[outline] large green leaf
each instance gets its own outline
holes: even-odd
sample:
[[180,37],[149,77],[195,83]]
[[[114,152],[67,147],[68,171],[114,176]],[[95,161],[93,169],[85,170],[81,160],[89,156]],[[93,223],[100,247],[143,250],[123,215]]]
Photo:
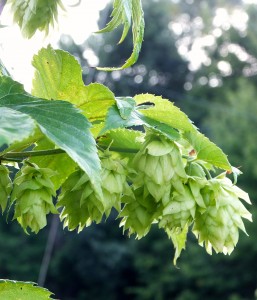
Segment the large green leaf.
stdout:
[[116,97],[115,100],[116,100],[116,104],[119,110],[120,116],[125,120],[129,118],[131,114],[135,109],[136,105],[136,103],[134,99],[130,97]]
[[[148,94],[142,94],[134,96],[135,102],[139,105],[138,109],[140,109],[140,105],[144,104],[148,104],[149,105],[148,109],[142,109],[140,112],[146,116],[169,125],[174,128],[184,131],[190,131],[194,129],[194,126],[186,114],[184,113],[170,101],[159,96]],[[149,104],[153,105],[151,106]]]
[[0,280],[0,299],[7,300],[47,300],[54,299],[50,296],[54,293],[49,292],[47,289],[40,287],[36,286],[36,284],[32,282],[23,282],[7,280]]
[[[127,115],[125,120],[120,113],[121,108],[118,108],[116,104],[109,109],[105,123],[105,127],[101,130],[100,135],[110,130],[121,128],[136,126],[144,125],[157,131],[165,135],[172,140],[178,140],[180,136],[176,130],[170,126],[166,124],[153,119],[142,114],[135,109],[130,111],[130,114]],[[121,106],[121,101],[120,104]]]
[[4,144],[11,144],[11,143],[20,141],[26,138],[31,135],[34,129],[35,125],[34,121],[29,117],[25,114],[21,113],[5,107],[0,107],[0,147]]
[[207,162],[217,167],[225,170],[232,171],[232,169],[227,157],[219,147],[202,134],[196,130],[193,131],[184,133],[184,138],[188,140],[193,147],[196,152],[197,156],[197,159],[199,159]]
[[137,61],[141,47],[144,35],[144,16],[142,7],[141,0],[114,0],[113,7],[112,18],[105,28],[104,28],[97,32],[100,33],[108,32],[112,31],[119,26],[122,25],[124,26],[122,35],[119,43],[123,42],[127,35],[132,22],[133,47],[133,50],[131,55],[127,60],[123,66],[116,68],[112,68],[106,67],[104,68],[100,67],[97,69],[108,71],[117,70],[121,70],[128,67],[132,65]]
[[136,153],[142,147],[142,143],[144,139],[144,135],[142,132],[128,129],[124,128],[120,128],[118,129],[112,130],[110,131],[105,135],[99,139],[99,145],[102,146],[107,147],[111,145],[112,148],[125,149],[129,152],[135,151]]
[[[30,136],[26,138],[21,140],[22,141],[13,143],[3,150],[1,153],[3,155],[9,152],[20,152],[30,148],[36,143],[45,138],[44,134],[41,131],[37,126],[34,130],[33,134],[29,135]],[[27,115],[25,116],[28,118],[29,118]]]
[[112,130],[103,136],[99,138],[98,143],[99,146],[104,149],[109,148],[111,151],[118,152],[120,157],[126,158],[133,159],[136,153],[141,149],[144,138],[145,135],[140,131],[137,131],[124,128],[120,128],[118,129]]
[[113,93],[108,88],[101,84],[97,83],[93,83],[87,86],[84,85],[82,78],[82,70],[77,60],[67,52],[60,50],[54,50],[49,46],[40,50],[38,54],[33,57],[33,65],[35,68],[35,74],[33,82],[33,87],[32,94],[35,96],[47,99],[56,99],[69,101],[81,109],[84,115],[91,121],[104,121],[108,108],[115,103],[115,98]]
[[90,124],[84,116],[71,104],[65,101],[49,101],[33,97],[25,92],[22,86],[8,77],[0,77],[0,107],[6,107],[25,114],[35,120],[42,132],[58,147],[64,150],[89,176],[93,184],[99,185],[99,178],[100,162],[98,156],[94,138],[90,132]]
[[33,57],[32,65],[35,67],[35,71],[33,83],[32,95],[46,99],[68,100],[72,103],[79,105],[83,102],[84,90],[83,91],[84,85],[82,79],[82,70],[77,60],[67,52],[60,50],[54,50],[50,45],[46,48],[42,48],[37,55]]

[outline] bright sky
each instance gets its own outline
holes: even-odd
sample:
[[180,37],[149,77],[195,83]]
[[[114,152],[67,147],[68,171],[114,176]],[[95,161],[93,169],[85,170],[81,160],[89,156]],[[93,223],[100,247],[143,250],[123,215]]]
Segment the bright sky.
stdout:
[[[10,25],[8,27],[0,29],[0,57],[8,69],[14,77],[14,79],[24,84],[26,89],[29,90],[31,85],[31,81],[33,76],[33,69],[31,65],[31,61],[34,54],[41,48],[48,45],[50,43],[55,47],[61,34],[67,34],[71,35],[76,43],[82,43],[91,34],[98,29],[97,24],[99,16],[99,11],[103,9],[110,0],[82,0],[80,5],[76,7],[67,7],[66,12],[60,11],[58,24],[48,37],[39,32],[33,38],[29,40],[23,38],[17,25],[12,25],[12,18],[9,13],[9,7],[5,7],[1,19],[1,24]],[[71,5],[77,2],[77,0],[63,0],[64,4]]]
[[[58,25],[55,27],[50,36],[46,37],[41,33],[37,33],[32,39],[28,40],[23,38],[17,25],[12,26],[12,17],[10,16],[8,7],[5,7],[1,18],[1,24],[11,25],[0,30],[0,57],[8,69],[16,80],[24,84],[26,88],[29,92],[33,75],[33,69],[31,65],[31,61],[34,54],[41,48],[48,45],[49,43],[56,47],[59,38],[62,33],[71,35],[77,44],[83,43],[90,34],[97,30],[97,23],[99,16],[99,11],[103,9],[110,0],[81,0],[81,4],[76,7],[67,7],[66,12],[62,11],[60,12]],[[235,16],[229,17],[225,9],[217,9],[217,14],[214,20],[217,32],[213,32],[213,35],[201,38],[195,41],[194,46],[189,53],[184,42],[178,48],[179,53],[186,56],[191,63],[189,67],[193,70],[198,68],[202,62],[198,60],[200,55],[204,61],[204,59],[208,60],[202,48],[215,42],[215,36],[221,32],[220,27],[227,25],[239,26],[243,30],[247,22],[247,15],[241,12],[235,11]],[[179,34],[181,23],[173,23],[171,29]],[[63,0],[64,4],[72,5],[80,0]],[[257,0],[244,0],[245,3],[257,3]],[[222,68],[226,67],[227,71],[229,66],[221,65]]]

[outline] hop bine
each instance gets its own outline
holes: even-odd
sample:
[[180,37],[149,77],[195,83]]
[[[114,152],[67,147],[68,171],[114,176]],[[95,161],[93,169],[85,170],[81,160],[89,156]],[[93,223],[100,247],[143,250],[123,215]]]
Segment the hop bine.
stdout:
[[46,168],[40,168],[35,165],[34,167],[27,165],[22,167],[20,171],[16,175],[14,182],[14,187],[11,196],[11,204],[15,203],[15,212],[13,218],[17,220],[21,225],[27,233],[27,226],[32,230],[30,231],[37,233],[41,229],[47,224],[46,215],[50,213],[58,213],[53,203],[52,197],[56,195],[53,183],[49,178],[56,173],[50,169]]

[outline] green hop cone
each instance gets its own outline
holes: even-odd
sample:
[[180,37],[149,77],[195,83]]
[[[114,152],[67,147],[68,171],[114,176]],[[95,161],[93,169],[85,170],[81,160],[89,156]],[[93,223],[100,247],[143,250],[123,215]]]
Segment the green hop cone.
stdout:
[[11,192],[12,188],[12,182],[9,176],[9,170],[6,166],[2,165],[0,165],[0,205],[2,210],[2,214],[5,210],[8,202],[8,198]]
[[170,230],[183,230],[184,227],[192,222],[195,215],[196,206],[196,202],[192,193],[188,185],[183,185],[183,192],[173,191],[169,200],[163,201],[163,207],[162,216],[159,223],[159,227],[166,227]]
[[50,213],[58,213],[53,203],[52,198],[56,195],[53,183],[51,182],[50,177],[56,173],[50,169],[46,168],[40,168],[36,166],[34,167],[26,165],[17,173],[14,182],[14,187],[11,196],[11,203],[15,203],[15,210],[14,217],[21,225],[27,233],[27,226],[32,230],[30,231],[37,233],[41,229],[47,225],[46,215]]
[[155,134],[148,134],[141,150],[136,155],[134,161],[134,165],[139,175],[135,178],[134,183],[135,187],[138,187],[144,184],[155,199],[159,202],[164,197],[169,196],[172,185],[176,185],[178,189],[183,189],[183,183],[187,178],[179,147],[175,142],[170,140],[163,136]]
[[237,243],[239,238],[239,228],[246,233],[245,227],[242,218],[245,218],[252,222],[252,216],[239,199],[239,198],[243,199],[250,204],[250,200],[248,194],[234,185],[232,183],[230,179],[226,178],[224,174],[216,178],[209,180],[208,185],[202,191],[202,195],[207,209],[203,213],[199,211],[196,215],[193,231],[199,241],[199,245],[205,245],[206,250],[210,255],[212,252],[212,247],[217,253],[221,252],[230,254],[233,250]]
[[78,228],[78,231],[81,231],[85,226],[89,226],[93,222],[100,223],[102,219],[104,212],[104,206],[103,201],[100,197],[95,191],[89,179],[88,175],[81,170],[77,170],[68,177],[64,183],[62,187],[61,193],[58,200],[57,207],[63,207],[62,211],[60,215],[61,220],[64,221],[64,227],[68,227],[69,231]]
[[12,11],[14,15],[14,21],[19,25],[24,36],[30,38],[35,34],[36,30],[45,31],[48,33],[49,29],[49,25],[53,25],[54,21],[57,19],[58,11],[58,5],[62,6],[61,0],[29,0],[31,1],[23,0],[10,0],[11,6]]
[[138,239],[144,237],[149,231],[153,222],[157,222],[156,221],[159,215],[159,208],[158,210],[159,204],[155,200],[152,195],[145,191],[143,187],[133,190],[132,192],[131,188],[123,197],[121,201],[125,204],[124,207],[119,215],[122,219],[120,225],[123,226],[124,231],[128,230],[129,235],[136,234]]
[[192,162],[187,165],[186,170],[188,176],[188,180],[187,183],[196,202],[198,206],[198,211],[204,212],[206,208],[206,206],[203,199],[201,191],[208,183],[205,173],[203,169],[199,164],[195,162]]
[[124,166],[122,161],[116,159],[112,159],[109,155],[109,157],[105,157],[101,159],[101,163],[102,169],[101,173],[103,198],[104,199],[105,213],[108,218],[109,213],[114,206],[119,213],[121,204],[120,198],[121,199],[123,191],[127,188],[126,173]]

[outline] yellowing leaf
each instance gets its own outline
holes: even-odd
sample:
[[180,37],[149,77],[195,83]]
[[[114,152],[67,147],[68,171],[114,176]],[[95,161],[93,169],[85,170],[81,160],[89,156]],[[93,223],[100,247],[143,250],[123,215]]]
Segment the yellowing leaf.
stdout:
[[7,280],[0,280],[0,299],[7,300],[50,300],[54,298],[50,298],[52,294],[52,293],[47,290],[47,289],[36,286],[36,284],[32,282],[23,282]]
[[108,108],[115,103],[115,98],[113,93],[108,88],[101,84],[97,83],[93,83],[87,86],[84,85],[82,78],[82,70],[77,60],[67,52],[60,50],[55,50],[49,46],[40,50],[38,54],[33,57],[33,66],[36,68],[34,77],[32,94],[35,96],[51,100],[52,99],[65,100],[70,102],[81,109],[85,116],[92,122],[97,120],[104,121]]

